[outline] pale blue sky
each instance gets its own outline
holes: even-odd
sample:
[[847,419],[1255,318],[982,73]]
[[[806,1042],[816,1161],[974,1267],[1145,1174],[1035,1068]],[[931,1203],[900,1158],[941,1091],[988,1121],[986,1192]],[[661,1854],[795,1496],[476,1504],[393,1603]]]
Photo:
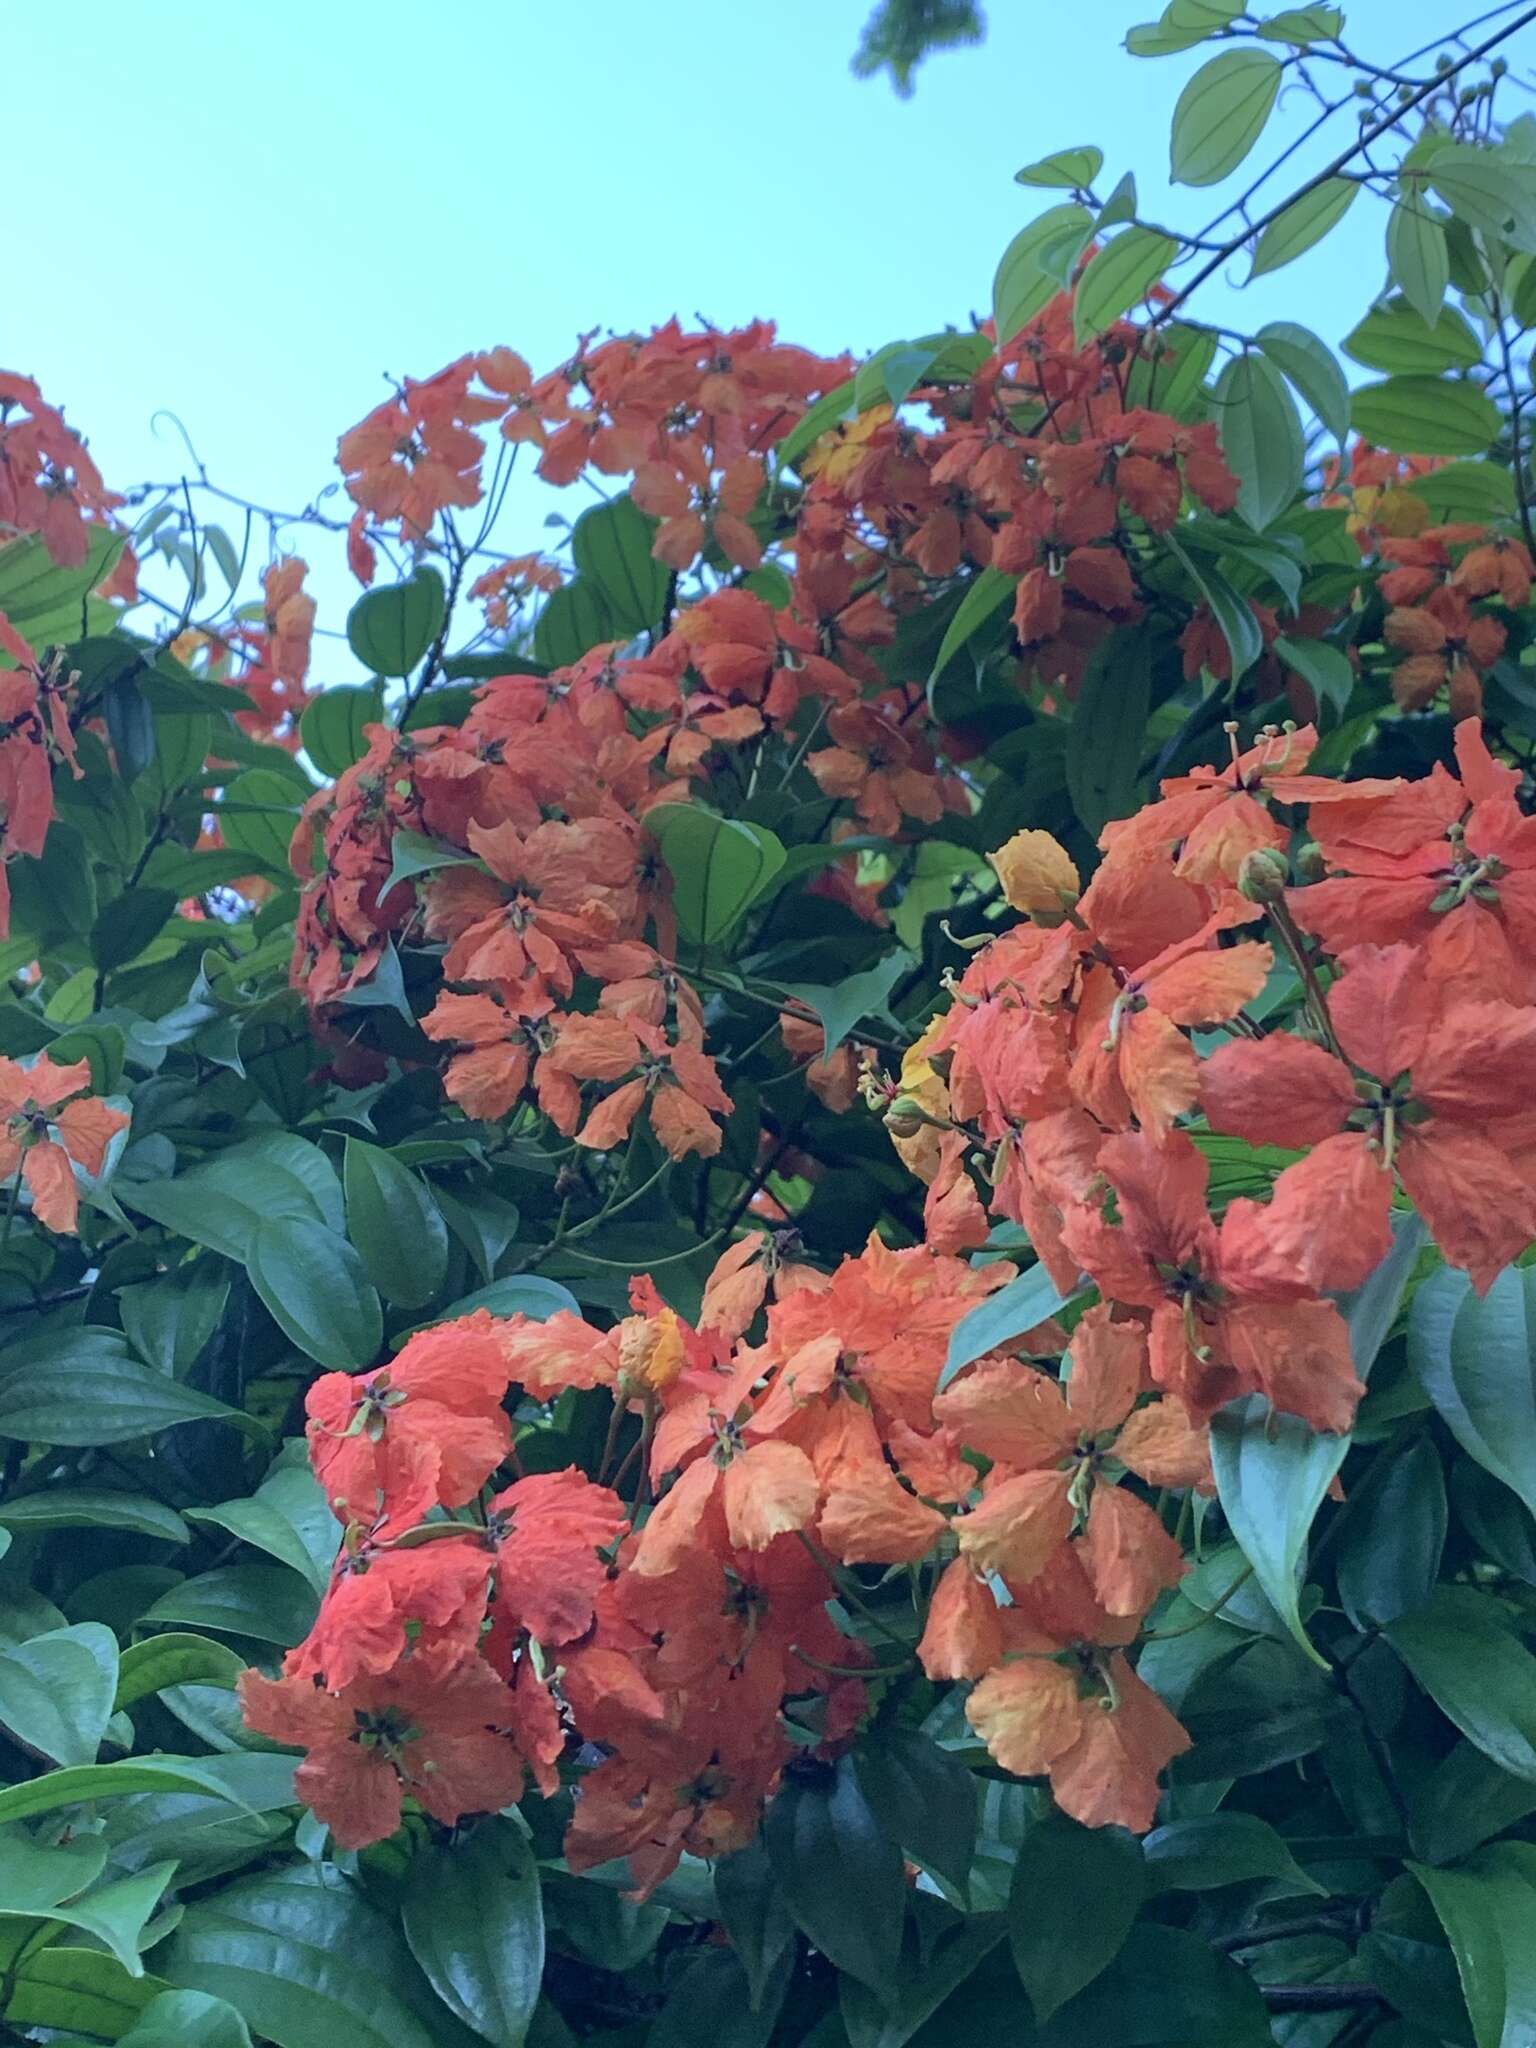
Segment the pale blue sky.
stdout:
[[[270,0],[262,7],[166,0],[149,9],[77,0],[6,10],[8,205],[0,364],[33,373],[87,435],[110,482],[178,474],[185,458],[154,410],[177,411],[216,479],[258,500],[295,509],[333,476],[334,437],[384,394],[383,371],[427,374],[465,349],[509,342],[541,369],[562,357],[582,327],[651,325],[675,311],[729,324],[767,313],[798,343],[861,351],[986,309],[995,261],[1012,233],[1053,198],[1013,184],[1018,166],[1055,148],[1095,140],[1107,151],[1103,190],[1134,166],[1145,212],[1195,229],[1219,209],[1227,191],[1170,193],[1163,176],[1173,101],[1206,52],[1139,62],[1118,47],[1126,28],[1158,11],[1148,0],[989,0],[986,45],[930,61],[910,102],[847,67],[871,0],[549,0]],[[1337,341],[1381,279],[1381,213],[1364,198],[1326,245],[1245,295],[1243,325],[1289,316]],[[1480,8],[1471,0],[1345,0],[1350,41],[1387,62]],[[306,543],[332,624],[355,588],[320,542]],[[544,503],[529,491],[507,545],[539,546]],[[1298,91],[1274,117],[1274,141],[1293,133],[1310,111]],[[1234,319],[1231,290],[1215,286],[1202,310]],[[1510,53],[1528,73],[1536,59],[1536,29]]]

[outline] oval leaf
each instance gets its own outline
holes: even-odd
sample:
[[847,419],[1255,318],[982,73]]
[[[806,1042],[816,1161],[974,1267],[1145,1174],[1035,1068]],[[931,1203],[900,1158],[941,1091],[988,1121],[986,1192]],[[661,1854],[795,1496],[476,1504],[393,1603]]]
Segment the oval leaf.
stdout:
[[291,1217],[260,1222],[253,1234],[247,1254],[247,1270],[253,1287],[273,1318],[295,1346],[322,1365],[349,1371],[372,1363],[383,1341],[380,1302],[358,1254],[348,1242],[319,1224]]
[[403,583],[368,591],[354,604],[347,621],[347,639],[357,659],[374,674],[387,677],[405,677],[425,655],[445,623],[446,591],[439,573],[425,565]]
[[1268,51],[1231,50],[1212,58],[1188,81],[1176,105],[1172,126],[1170,175],[1176,183],[1202,187],[1217,183],[1238,167],[1258,140],[1275,102],[1283,72],[1281,60]]

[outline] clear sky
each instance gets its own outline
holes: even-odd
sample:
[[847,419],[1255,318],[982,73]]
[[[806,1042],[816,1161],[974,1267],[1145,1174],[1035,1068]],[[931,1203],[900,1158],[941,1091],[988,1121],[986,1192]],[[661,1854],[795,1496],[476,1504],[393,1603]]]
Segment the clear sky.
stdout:
[[[1169,190],[1163,177],[1172,104],[1207,52],[1136,61],[1119,47],[1126,28],[1157,13],[1156,0],[989,0],[986,45],[929,61],[909,102],[847,69],[871,0],[436,0],[271,0],[259,7],[165,0],[147,10],[104,0],[5,9],[8,192],[0,364],[32,373],[84,432],[111,484],[179,474],[186,457],[156,408],[176,410],[214,478],[259,501],[295,509],[331,478],[335,436],[384,395],[383,372],[429,373],[465,350],[508,342],[541,369],[563,357],[581,328],[648,326],[675,312],[728,324],[768,313],[795,342],[859,351],[986,310],[995,261],[1011,235],[1054,197],[1015,185],[1017,167],[1056,148],[1096,140],[1107,152],[1103,188],[1134,166],[1145,212],[1195,229],[1231,194]],[[1245,295],[1243,324],[1289,316],[1337,341],[1382,277],[1382,213],[1364,199],[1326,245]],[[1480,9],[1472,0],[1344,0],[1351,43],[1388,62]],[[308,547],[332,623],[354,588],[316,543]],[[1273,136],[1294,132],[1311,111],[1300,92],[1283,97]],[[516,545],[538,546],[544,505],[530,491]],[[1210,317],[1236,317],[1231,292],[1218,286],[1203,303]],[[1536,28],[1510,54],[1528,74],[1536,60]]]

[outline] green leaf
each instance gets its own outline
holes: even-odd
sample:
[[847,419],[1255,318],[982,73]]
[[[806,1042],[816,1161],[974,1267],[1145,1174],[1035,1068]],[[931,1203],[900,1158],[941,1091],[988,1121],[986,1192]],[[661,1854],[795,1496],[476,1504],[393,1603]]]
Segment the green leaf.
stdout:
[[163,1974],[174,1984],[221,1997],[241,2013],[254,2033],[282,2048],[464,2048],[474,2038],[432,1997],[392,1923],[369,1904],[360,1888],[332,1873],[294,1865],[228,1885],[190,1904],[170,1943],[161,1952]]
[[1263,631],[1250,605],[1215,568],[1198,566],[1171,531],[1162,537],[1164,546],[1184,568],[1201,593],[1228,646],[1231,662],[1233,688],[1240,682],[1264,651]]
[[169,1686],[192,1683],[218,1686],[232,1690],[244,1666],[244,1660],[222,1644],[200,1635],[168,1632],[133,1642],[121,1653],[113,1711],[121,1711]]
[[1009,1938],[1016,1966],[1038,2022],[1043,2024],[1103,1972],[1121,1950],[1151,1889],[1136,1840],[1119,1828],[1088,1829],[1060,1814],[1053,1814],[1028,1830],[1018,1851],[1009,1906]]
[[1005,346],[1062,288],[1057,276],[1043,268],[1047,257],[1059,267],[1065,255],[1068,269],[1086,244],[1095,224],[1091,211],[1076,203],[1054,206],[1025,227],[1011,240],[1000,261],[993,285],[993,310],[998,348]]
[[1203,188],[1221,181],[1243,161],[1259,138],[1273,107],[1284,71],[1280,60],[1269,52],[1247,49],[1226,51],[1205,63],[1187,83],[1176,105],[1172,126],[1170,174],[1174,182]]
[[1025,185],[1086,191],[1093,183],[1103,167],[1103,152],[1094,145],[1059,150],[1015,173],[1015,181]]
[[1305,255],[1349,212],[1361,187],[1351,178],[1325,178],[1310,192],[1295,200],[1271,221],[1253,247],[1253,268],[1247,272],[1250,280]]
[[400,881],[456,864],[476,865],[476,857],[445,842],[437,841],[405,829],[396,829],[391,841],[392,863],[383,894],[386,894]]
[[1135,810],[1152,688],[1151,647],[1147,633],[1118,627],[1102,641],[1088,666],[1068,729],[1065,760],[1067,788],[1078,817],[1089,836],[1095,839],[1109,820],[1124,817]]
[[581,514],[571,530],[572,555],[577,572],[597,589],[618,636],[628,638],[657,626],[661,621],[670,580],[668,568],[651,554],[658,522],[641,511],[626,492]]
[[297,1572],[281,1566],[228,1564],[179,1583],[155,1602],[143,1616],[143,1624],[184,1629],[210,1629],[292,1649],[312,1627],[317,1606],[314,1590]]
[[1327,1896],[1327,1887],[1308,1877],[1296,1862],[1283,1837],[1267,1822],[1249,1813],[1227,1812],[1176,1821],[1153,1830],[1142,1842],[1143,1853],[1152,1882],[1161,1890],[1201,1891],[1265,1878],[1276,1896],[1300,1893]]
[[1536,1845],[1526,1842],[1499,1842],[1482,1849],[1457,1871],[1440,1870],[1413,1863],[1407,1865],[1427,1894],[1451,1944],[1477,2048],[1514,2048],[1536,2037]]
[[1342,30],[1344,17],[1340,9],[1330,5],[1306,5],[1289,9],[1259,21],[1257,25],[1259,35],[1268,40],[1287,41],[1302,48],[1313,42],[1335,39]]
[[963,1763],[918,1729],[890,1724],[876,1727],[854,1753],[858,1785],[877,1823],[919,1864],[937,1875],[964,1896],[977,1841],[975,1782]]
[[1493,149],[1469,144],[1446,143],[1436,149],[1425,166],[1426,181],[1457,218],[1487,238],[1507,242],[1514,247],[1531,250],[1536,223],[1536,200],[1531,189],[1530,165],[1502,159]]
[[1516,1778],[1496,1765],[1472,1743],[1460,1739],[1428,1776],[1415,1786],[1409,1823],[1414,1853],[1435,1864],[1457,1861],[1490,1838],[1499,1835],[1536,1809],[1536,1782]]
[[765,828],[722,817],[695,804],[673,803],[654,806],[646,815],[646,826],[656,837],[663,860],[674,880],[673,903],[683,935],[698,944],[712,944],[724,937],[767,888],[785,861],[785,849],[775,834]]
[[163,1991],[149,2001],[127,2034],[120,2037],[120,2048],[251,2048],[251,2035],[239,2013],[225,2001],[196,1991]]
[[99,1950],[50,1945],[31,1953],[12,1975],[3,2015],[12,2028],[76,2029],[108,2041],[119,2041],[163,1985],[154,1977],[130,1975],[115,1958]]
[[108,1798],[149,1793],[198,1793],[240,1806],[244,1803],[229,1790],[210,1763],[184,1758],[157,1756],[61,1769],[0,1790],[0,1826],[64,1808]]
[[424,1306],[439,1291],[447,1272],[448,1229],[423,1180],[382,1149],[350,1136],[346,1141],[343,1172],[349,1236],[362,1255],[370,1277],[384,1298],[404,1308]]
[[887,1006],[894,985],[915,966],[913,956],[901,950],[885,954],[875,966],[833,985],[776,983],[785,993],[816,1012],[824,1030],[824,1057],[831,1055],[866,1017],[888,1015]]
[[154,887],[139,887],[126,891],[103,907],[91,931],[91,953],[98,968],[106,973],[134,959],[155,939],[176,907],[177,897],[172,890]]
[[1256,531],[1264,531],[1291,505],[1301,487],[1305,456],[1304,443],[1297,409],[1283,377],[1267,357],[1246,352],[1229,360],[1218,378],[1214,400],[1223,452],[1239,483],[1238,513]]
[[1244,12],[1245,0],[1170,0],[1158,22],[1130,29],[1124,44],[1131,54],[1147,57],[1179,53],[1209,38]]
[[1492,519],[1513,514],[1517,506],[1510,472],[1485,461],[1467,460],[1451,462],[1409,482],[1405,487],[1428,506],[1436,520]]
[[[10,1348],[4,1355],[7,1369],[0,1379],[0,1436],[61,1446],[102,1446],[122,1443],[193,1420],[218,1420],[263,1436],[263,1425],[209,1396],[136,1364],[116,1332],[89,1330],[62,1344],[56,1338]],[[32,1363],[22,1363],[21,1353],[29,1353]]]
[[[923,1948],[920,1977],[905,1976],[892,2004],[886,2005],[856,1980],[844,1975],[838,1985],[839,2013],[850,2048],[901,2048],[914,2039],[926,2048],[947,2048],[957,2037],[951,2029],[958,2017],[963,2029],[970,2023],[972,1995],[986,2000],[1004,1995],[1003,2017],[1010,2028],[1008,2039],[1021,2042],[1017,1993],[1013,1984],[1002,1985],[1002,1972],[981,1972],[981,1967],[1006,1933],[1001,1913],[989,1912],[973,1916]],[[934,2030],[923,2024],[937,2015]],[[970,1988],[950,2003],[970,1979]]]
[[1482,345],[1462,315],[1452,307],[1443,307],[1432,325],[1411,305],[1397,300],[1368,314],[1349,334],[1342,345],[1347,355],[1367,368],[1432,377],[1445,370],[1474,367],[1481,361]]
[[1128,172],[1119,181],[1096,217],[1095,232],[1133,220],[1136,214],[1138,203],[1137,187],[1134,174]]
[[117,1681],[118,1647],[111,1630],[96,1622],[46,1632],[0,1652],[0,1723],[20,1743],[63,1766],[93,1763],[112,1713]]
[[1324,641],[1311,638],[1281,635],[1274,641],[1274,650],[1281,660],[1310,686],[1319,704],[1331,706],[1337,717],[1342,717],[1355,685],[1355,674],[1347,656],[1339,649]]
[[247,854],[251,866],[290,881],[289,848],[298,819],[298,793],[290,782],[272,770],[257,767],[240,775],[227,785],[217,803],[221,834],[227,848]]
[[1378,1454],[1389,1462],[1369,1472],[1361,1491],[1347,1509],[1347,1523],[1336,1566],[1340,1600],[1349,1619],[1362,1631],[1377,1629],[1424,1604],[1438,1576],[1447,1530],[1448,1508],[1440,1455],[1428,1433],[1414,1437],[1400,1452]]
[[[330,1555],[317,1559],[294,1520],[258,1493],[258,1497],[237,1499],[210,1508],[185,1510],[188,1519],[222,1528],[241,1542],[259,1550],[307,1577],[316,1591],[324,1591],[330,1576]],[[335,1525],[318,1487],[315,1490],[331,1555],[335,1550]]]
[[559,1312],[580,1313],[579,1304],[569,1290],[555,1281],[539,1275],[511,1275],[493,1281],[446,1307],[435,1320],[452,1321],[483,1308],[498,1316],[524,1315],[542,1321]]
[[850,378],[819,397],[810,405],[800,419],[775,446],[775,456],[781,467],[792,469],[823,435],[857,414],[855,380]]
[[1498,1274],[1486,1296],[1478,1297],[1465,1273],[1445,1267],[1431,1274],[1416,1292],[1408,1320],[1408,1355],[1411,1369],[1463,1450],[1519,1496],[1531,1512],[1536,1514],[1536,1268],[1510,1268]]
[[930,674],[930,688],[961,648],[1003,607],[1012,603],[1018,581],[1015,577],[989,567],[983,569],[972,579],[944,634]]
[[1383,1633],[1423,1690],[1477,1748],[1514,1777],[1536,1782],[1536,1660],[1508,1625],[1499,1604],[1487,1595],[1467,1587],[1440,1585],[1423,1607],[1388,1624]]
[[781,1958],[794,1947],[795,1929],[760,1832],[750,1845],[718,1860],[714,1867],[715,1898],[726,1932],[748,1978],[749,2003],[754,2011],[760,2007]]
[[765,2000],[754,2006],[747,1994],[747,1982],[741,1961],[727,1950],[704,1947],[688,1958],[672,1986],[667,2001],[645,2036],[646,2048],[769,2048],[789,1985],[787,1957],[776,1972]]
[[1217,352],[1218,336],[1174,320],[1152,336],[1162,344],[1157,355],[1138,354],[1128,366],[1127,403],[1159,410],[1184,421],[1204,417],[1204,380]]
[[[1350,1436],[1318,1433],[1298,1417],[1276,1412],[1262,1395],[1248,1395],[1218,1411],[1210,1425],[1212,1457],[1219,1498],[1229,1526],[1269,1600],[1298,1645],[1313,1663],[1327,1667],[1307,1635],[1299,1610],[1300,1579],[1312,1522],[1350,1447]],[[1355,1371],[1363,1382],[1395,1317],[1423,1241],[1423,1227],[1416,1216],[1401,1215],[1394,1220],[1394,1246],[1364,1286],[1339,1304],[1346,1316]]]
[[191,1539],[183,1518],[174,1509],[149,1496],[100,1489],[63,1487],[0,1502],[0,1526],[13,1532],[85,1527],[107,1528],[124,1533],[182,1545]]
[[[1412,186],[1403,188],[1388,217],[1386,244],[1390,275],[1427,331],[1436,328],[1450,278],[1449,250],[1443,220],[1426,205],[1422,196]],[[1387,364],[1381,367],[1395,368],[1401,365]]]
[[1042,2038],[1042,2048],[1096,2048],[1096,2044],[1124,2044],[1126,2048],[1270,2048],[1273,2042],[1265,2007],[1254,1980],[1230,1960],[1214,1951],[1205,1934],[1177,1927],[1144,1923],[1134,1928],[1117,1956],[1061,2013]]
[[851,1757],[843,1756],[835,1767],[790,1774],[768,1809],[765,1827],[768,1849],[790,1911],[811,1942],[836,1966],[885,1996],[895,1988],[907,1892],[900,1849],[881,1827],[860,1789]]
[[87,1891],[101,1875],[107,1861],[108,1845],[99,1835],[80,1834],[67,1837],[54,1844],[35,1844],[25,1833],[17,1832],[0,1838],[0,1897],[5,1909],[19,1913],[41,1913]]
[[[139,1946],[145,1927],[154,1914],[176,1865],[171,1862],[162,1862],[133,1875],[101,1886],[70,1904],[54,1904],[49,1910],[49,1917],[99,1940],[131,1978],[144,1975]],[[4,1920],[12,1915],[30,1917],[31,1909],[7,1895],[0,1899],[0,1940],[5,1938]]]
[[952,1330],[938,1391],[948,1385],[961,1370],[989,1352],[1006,1346],[1031,1329],[1053,1317],[1081,1295],[1061,1295],[1044,1264],[1038,1264],[1021,1273],[966,1314]]
[[522,2048],[539,1995],[544,1962],[544,1931],[538,1870],[525,1834],[505,1820],[484,1823],[467,1838],[419,1851],[412,1862],[400,1913],[410,1951],[449,2011],[497,2048]]
[[606,601],[596,584],[588,578],[579,577],[551,592],[540,609],[535,623],[533,645],[536,658],[550,668],[571,666],[594,646],[623,637],[617,630]]
[[1335,440],[1343,444],[1349,433],[1349,386],[1331,350],[1313,332],[1293,322],[1273,322],[1260,329],[1255,339],[1261,352],[1289,380]]
[[321,1225],[303,1218],[287,1217],[259,1222],[247,1251],[247,1271],[253,1287],[275,1321],[297,1348],[324,1366],[354,1371],[374,1362],[383,1339],[380,1303],[359,1255],[350,1244]]
[[300,737],[302,746],[321,773],[334,779],[364,756],[367,748],[364,727],[381,722],[384,714],[381,691],[377,684],[362,686],[332,686],[310,700],[300,719]]
[[1428,376],[1398,375],[1354,390],[1350,420],[1355,431],[1374,444],[1393,453],[1463,455],[1484,454],[1500,433],[1503,419],[1497,406],[1473,384]]
[[447,599],[442,579],[435,569],[424,565],[402,583],[366,591],[354,604],[347,620],[347,640],[358,661],[377,676],[405,678],[425,656],[445,623]]
[[1140,303],[1178,253],[1177,241],[1149,227],[1131,226],[1104,244],[1090,259],[1078,281],[1074,297],[1074,334],[1079,345],[1109,327],[1119,316]]

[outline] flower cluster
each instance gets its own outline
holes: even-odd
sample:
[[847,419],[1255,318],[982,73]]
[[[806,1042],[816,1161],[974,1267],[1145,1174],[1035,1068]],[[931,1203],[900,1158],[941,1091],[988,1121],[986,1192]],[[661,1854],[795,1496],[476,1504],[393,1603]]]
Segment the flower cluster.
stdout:
[[0,1060],[0,1178],[9,1181],[17,1174],[30,1195],[34,1217],[54,1232],[73,1234],[77,1227],[79,1191],[74,1172],[77,1166],[92,1178],[101,1175],[111,1141],[128,1126],[129,1115],[92,1093],[92,1075],[87,1060],[60,1065],[43,1053],[27,1068],[5,1057]]
[[[1187,1487],[1210,1483],[1203,1439],[1176,1402],[1149,1398],[1145,1333],[1098,1310],[1077,1327],[1068,1392],[1040,1369],[1000,1350],[941,1393],[950,1333],[1013,1269],[873,1243],[830,1276],[788,1263],[757,1233],[720,1259],[695,1330],[638,1281],[633,1314],[605,1333],[570,1314],[498,1324],[485,1311],[411,1338],[386,1368],[318,1380],[308,1398],[313,1463],[346,1534],[318,1623],[275,1680],[248,1673],[243,1698],[253,1727],[309,1750],[299,1786],[344,1844],[359,1845],[394,1830],[405,1792],[443,1821],[516,1799],[527,1772],[549,1793],[580,1744],[600,1746],[604,1760],[583,1776],[565,1853],[577,1868],[628,1855],[641,1885],[655,1884],[685,1851],[712,1856],[748,1841],[783,1770],[799,1751],[833,1755],[858,1726],[885,1665],[827,1612],[849,1566],[903,1566],[926,1595],[927,1620],[915,1652],[930,1677],[977,1679],[971,1720],[1007,1768],[1051,1774],[1063,1804],[1086,1821],[1149,1825],[1158,1769],[1186,1738],[1124,1660],[1124,1647],[1183,1561],[1150,1506],[1118,1481]],[[537,1402],[569,1389],[610,1389],[615,1453],[631,1414],[640,1432],[612,1478],[638,1467],[633,1503],[574,1469],[498,1482],[515,1449],[502,1398],[510,1388]],[[1007,1348],[1056,1353],[1065,1339],[1053,1324]],[[761,1311],[762,1342],[743,1341]]]

